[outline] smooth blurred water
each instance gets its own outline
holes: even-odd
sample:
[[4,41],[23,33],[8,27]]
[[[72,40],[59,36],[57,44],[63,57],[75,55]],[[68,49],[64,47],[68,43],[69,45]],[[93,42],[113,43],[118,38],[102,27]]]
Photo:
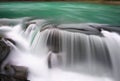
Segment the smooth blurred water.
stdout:
[[[68,57],[64,57],[66,55],[61,55],[63,56],[63,65],[67,65],[65,63],[69,61],[72,66],[73,67],[79,67],[80,70],[82,65],[85,70],[85,71],[89,71],[89,67],[90,69],[90,73],[91,73],[94,69],[97,76],[92,75],[88,73],[82,73],[83,69],[81,72],[68,71],[58,68],[49,69],[47,65],[47,58],[48,50],[46,46],[47,41],[51,41],[47,39],[50,35],[50,31],[46,31],[42,32],[39,31],[39,27],[37,28],[35,24],[32,24],[28,26],[26,30],[22,30],[22,25],[18,25],[14,27],[9,28],[9,26],[1,27],[1,31],[0,34],[5,34],[7,37],[12,39],[18,43],[19,44],[15,46],[8,41],[8,43],[14,50],[10,53],[12,54],[10,60],[11,63],[20,66],[24,66],[28,67],[29,71],[29,75],[28,78],[32,81],[57,81],[55,80],[62,81],[115,81],[113,80],[118,81],[120,72],[119,67],[120,67],[119,58],[119,53],[120,53],[118,49],[116,49],[120,47],[119,41],[120,37],[119,35],[115,33],[109,32],[103,30],[102,33],[104,37],[97,36],[95,35],[90,35],[92,36],[76,33],[72,33],[68,32],[60,31],[63,39],[62,42],[63,47],[62,48],[63,53],[69,54]],[[50,20],[60,24],[63,23],[99,23],[106,24],[119,25],[120,21],[120,6],[111,5],[95,4],[88,3],[70,2],[69,3],[63,2],[50,2],[52,3],[46,2],[24,2],[26,3],[20,2],[7,2],[5,3],[0,3],[0,18],[7,18],[28,17],[34,17],[47,20]],[[80,66],[76,66],[72,64],[76,61],[80,61],[78,53],[83,54],[89,54],[85,60],[86,61],[84,62],[89,64],[87,66],[83,64],[79,64]],[[109,67],[109,60],[105,59],[109,56],[105,54],[109,54],[111,58],[111,60],[113,64],[111,64],[110,68],[106,68]],[[104,55],[105,48],[106,47],[102,45],[105,42],[107,46],[110,53],[105,53]],[[94,68],[94,63],[89,63],[92,62],[96,62],[96,58],[99,61],[100,59],[100,63],[98,62],[96,66]],[[92,42],[90,48],[89,45],[88,47],[90,39]],[[85,49],[90,50],[90,49],[94,52],[91,52],[84,50]],[[102,66],[101,61],[104,65],[102,69],[100,66]],[[102,74],[98,76],[99,72],[103,73]],[[93,61],[91,61],[92,57],[94,57]],[[70,57],[72,58],[67,60],[66,59]],[[75,26],[78,24],[74,24],[73,28]],[[80,53],[78,48],[82,48],[82,49],[80,49]],[[87,41],[88,37],[91,38]],[[54,34],[54,31],[51,33]],[[80,43],[77,42],[80,40]],[[81,47],[79,46],[77,45],[81,45]],[[108,75],[106,74],[110,74],[110,76]],[[83,26],[84,28],[84,25],[80,25]],[[42,25],[39,26],[42,27]],[[74,49],[76,48],[77,50]],[[77,57],[75,58],[72,57]]]
[[89,23],[87,22],[107,24],[119,25],[120,23],[120,7],[118,4],[117,6],[115,5],[96,4],[89,3],[71,2],[39,2],[2,2],[4,3],[0,3],[0,18],[10,18],[23,17],[27,16],[28,17],[37,17],[41,18],[48,19],[61,23],[80,23],[82,22]]
[[[110,71],[110,75],[113,75],[113,76],[109,76],[105,74],[108,74],[104,68],[101,69],[99,68],[103,66],[99,63],[96,65],[95,66],[96,67],[95,69],[93,64],[94,63],[91,63],[86,61],[84,62],[89,64],[88,65],[87,67],[81,64],[80,60],[79,62],[80,64],[79,69],[81,65],[82,66],[86,69],[82,71],[77,70],[77,72],[73,71],[66,70],[61,68],[57,66],[50,69],[49,67],[48,69],[47,57],[48,59],[48,47],[46,47],[46,44],[51,33],[53,34],[56,30],[54,31],[49,30],[41,31],[43,32],[38,31],[32,44],[34,45],[31,45],[31,33],[33,36],[33,31],[35,31],[36,26],[32,24],[25,30],[21,30],[22,26],[18,24],[18,25],[13,27],[11,26],[1,26],[0,31],[7,31],[5,32],[1,32],[7,37],[5,38],[9,38],[15,41],[16,45],[14,45],[11,41],[7,40],[6,41],[4,40],[11,48],[12,49],[8,57],[3,64],[4,65],[8,63],[13,64],[11,65],[23,66],[28,68],[28,74],[29,72],[27,79],[31,81],[71,81],[119,81],[115,79],[118,77],[117,75],[120,73],[115,71],[117,71],[119,67],[116,63],[119,64],[119,59],[118,59],[115,57],[113,52],[115,52],[116,48],[120,46],[119,42],[118,44],[117,44],[115,49],[112,47],[111,46],[109,43],[118,43],[113,41],[113,38],[109,38],[112,40],[110,41],[107,40],[109,39],[108,35],[111,34],[111,36],[115,37],[118,36],[118,38],[116,38],[116,41],[119,41],[120,39],[119,35],[106,31],[102,31],[105,36],[105,38],[109,46],[109,47],[111,54],[113,57],[112,61],[116,61],[114,63],[115,65],[113,69],[109,70]],[[62,34],[64,39],[62,43],[64,43],[63,48],[63,52],[69,51],[70,52],[74,52],[74,53],[75,54],[71,56],[75,56],[79,53],[84,53],[87,51],[79,52],[78,50],[82,50],[81,49],[74,51],[74,47],[76,48],[81,43],[77,42],[79,41],[78,35],[79,36],[83,38],[81,41],[83,44],[81,44],[82,47],[88,49],[89,47],[85,47],[87,42],[84,39],[86,39],[87,35],[84,37],[81,36],[84,34],[82,34],[72,33],[64,31],[59,31],[55,33],[61,32],[61,34]],[[99,40],[99,42],[95,39],[93,38],[91,38],[95,45],[96,44],[98,45],[96,46],[91,46],[90,48],[91,48],[95,48],[96,50],[100,47],[101,47],[101,43]],[[94,69],[95,71],[95,75],[87,73],[82,73],[89,70],[90,69],[91,73]],[[72,38],[68,41],[69,45],[68,45],[65,40],[68,38],[65,38],[67,35],[69,39],[70,35],[71,37]],[[90,58],[95,56],[89,53],[91,53],[92,52],[87,53],[91,56],[87,58]],[[100,70],[101,71],[105,71],[101,74],[103,75],[98,75]],[[117,56],[119,56],[119,51],[120,50],[116,51]],[[73,49],[66,48],[65,49],[66,45],[72,48]],[[103,58],[108,56],[104,55],[102,60],[104,60],[105,59]],[[104,50],[100,50],[102,54]],[[73,65],[72,63],[72,67],[75,67],[74,63]],[[90,65],[92,66],[91,70],[89,66]],[[68,60],[66,59],[68,58],[64,57],[62,58]],[[80,59],[82,58],[76,58],[76,60]],[[115,72],[115,74],[116,77],[113,77]],[[71,68],[74,70],[77,68]],[[31,29],[31,31],[27,31],[30,29]],[[92,53],[96,55],[97,53],[95,54],[94,52]],[[63,59],[64,63],[66,62]],[[96,71],[96,68],[99,69],[99,71],[97,69]],[[70,62],[72,62],[73,63],[71,59]],[[98,37],[97,40],[99,37],[97,36],[95,37]],[[70,44],[71,39],[72,41]],[[53,60],[56,61],[57,59]],[[70,54],[74,54],[72,53],[70,53]],[[101,55],[100,52],[99,55]],[[94,62],[96,62],[95,59]],[[66,55],[61,55],[64,56]],[[74,34],[74,36],[72,35]],[[75,36],[75,40],[74,38]],[[103,48],[99,48],[101,49]],[[53,59],[52,57],[51,59]],[[85,58],[84,60],[86,60]],[[89,61],[91,61],[90,59]],[[71,67],[70,65],[69,67]],[[104,65],[103,67],[105,67]],[[107,69],[109,69],[108,67]],[[117,72],[118,74],[116,74]],[[69,58],[69,55],[68,56]]]

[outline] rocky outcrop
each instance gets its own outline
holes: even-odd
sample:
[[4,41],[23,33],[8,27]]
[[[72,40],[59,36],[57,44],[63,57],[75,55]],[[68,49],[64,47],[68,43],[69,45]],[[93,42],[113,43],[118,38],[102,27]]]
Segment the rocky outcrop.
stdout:
[[0,66],[2,63],[7,57],[10,51],[10,47],[2,40],[0,40]]
[[21,66],[17,66],[8,64],[3,67],[2,66],[3,63],[10,53],[10,46],[7,45],[5,41],[8,40],[12,42],[12,40],[8,39],[3,40],[3,38],[0,38],[0,81],[28,81],[27,78],[28,73],[28,69],[25,67]]
[[27,73],[28,75],[27,71],[28,72],[26,67],[21,66],[17,66],[9,65],[10,64],[6,65],[4,69],[4,73],[0,73],[0,81],[30,81],[28,80],[27,79]]

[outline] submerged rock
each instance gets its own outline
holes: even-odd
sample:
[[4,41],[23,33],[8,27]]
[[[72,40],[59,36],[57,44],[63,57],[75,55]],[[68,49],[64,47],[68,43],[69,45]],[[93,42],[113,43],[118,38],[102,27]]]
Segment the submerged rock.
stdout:
[[16,19],[3,18],[0,19],[0,26],[14,26],[18,24],[24,24],[24,22],[26,22],[32,19],[29,17],[24,17],[22,18],[14,18]]

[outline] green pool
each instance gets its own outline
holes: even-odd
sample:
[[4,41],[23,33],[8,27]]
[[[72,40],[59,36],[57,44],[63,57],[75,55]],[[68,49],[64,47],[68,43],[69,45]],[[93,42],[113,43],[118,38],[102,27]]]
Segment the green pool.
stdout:
[[108,24],[119,25],[120,23],[120,7],[118,4],[117,6],[113,5],[95,4],[89,3],[71,2],[4,2],[0,3],[0,18],[11,18],[26,17],[38,17],[43,19],[48,19],[59,22],[64,23],[84,23],[82,22],[89,23],[97,23]]

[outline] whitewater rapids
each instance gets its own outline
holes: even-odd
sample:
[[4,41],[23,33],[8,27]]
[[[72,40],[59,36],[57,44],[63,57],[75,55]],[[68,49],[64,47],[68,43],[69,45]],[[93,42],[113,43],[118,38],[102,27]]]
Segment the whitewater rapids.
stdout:
[[[36,28],[34,24],[30,25],[27,30],[20,29],[22,28],[21,25],[13,26],[15,27],[10,27],[2,26],[0,29],[2,31],[7,31],[4,33],[6,37],[11,39],[15,41],[18,44],[16,45],[15,45],[9,41],[6,41],[9,46],[11,46],[12,51],[7,59],[4,63],[5,64],[9,63],[15,65],[20,66],[24,66],[28,68],[28,74],[29,72],[28,79],[28,80],[33,81],[116,81],[112,79],[114,78],[112,77],[107,76],[109,77],[102,75],[104,76],[96,76],[84,73],[76,72],[72,71],[68,71],[64,69],[58,68],[60,67],[54,67],[56,68],[49,69],[47,64],[47,60],[48,54],[47,56],[48,50],[46,46],[42,46],[47,42],[45,39],[44,40],[41,38],[45,38],[44,37],[44,33],[48,32],[47,33],[46,35],[45,33],[46,38],[47,38],[50,31],[47,31],[46,30],[42,32],[38,32],[38,28]],[[111,33],[107,31],[103,30],[101,32],[106,38],[107,46],[108,45],[110,45],[109,42],[107,42],[108,39],[111,39],[111,40],[110,41],[112,42],[112,37],[113,39],[114,39],[119,43],[120,37],[119,35],[115,33]],[[119,38],[119,39],[116,39],[116,35]],[[114,50],[110,52],[115,52]],[[110,48],[109,48],[111,51],[111,45]],[[115,56],[114,59],[116,58]],[[35,36],[35,38],[33,37]],[[118,53],[117,51],[116,53]],[[64,57],[63,59],[65,59]],[[115,61],[114,63],[116,63]],[[115,71],[117,71],[116,69]],[[37,31],[37,34],[36,32]],[[34,38],[34,41],[33,39]],[[114,43],[113,44],[114,46]],[[37,44],[39,45],[36,45]]]

